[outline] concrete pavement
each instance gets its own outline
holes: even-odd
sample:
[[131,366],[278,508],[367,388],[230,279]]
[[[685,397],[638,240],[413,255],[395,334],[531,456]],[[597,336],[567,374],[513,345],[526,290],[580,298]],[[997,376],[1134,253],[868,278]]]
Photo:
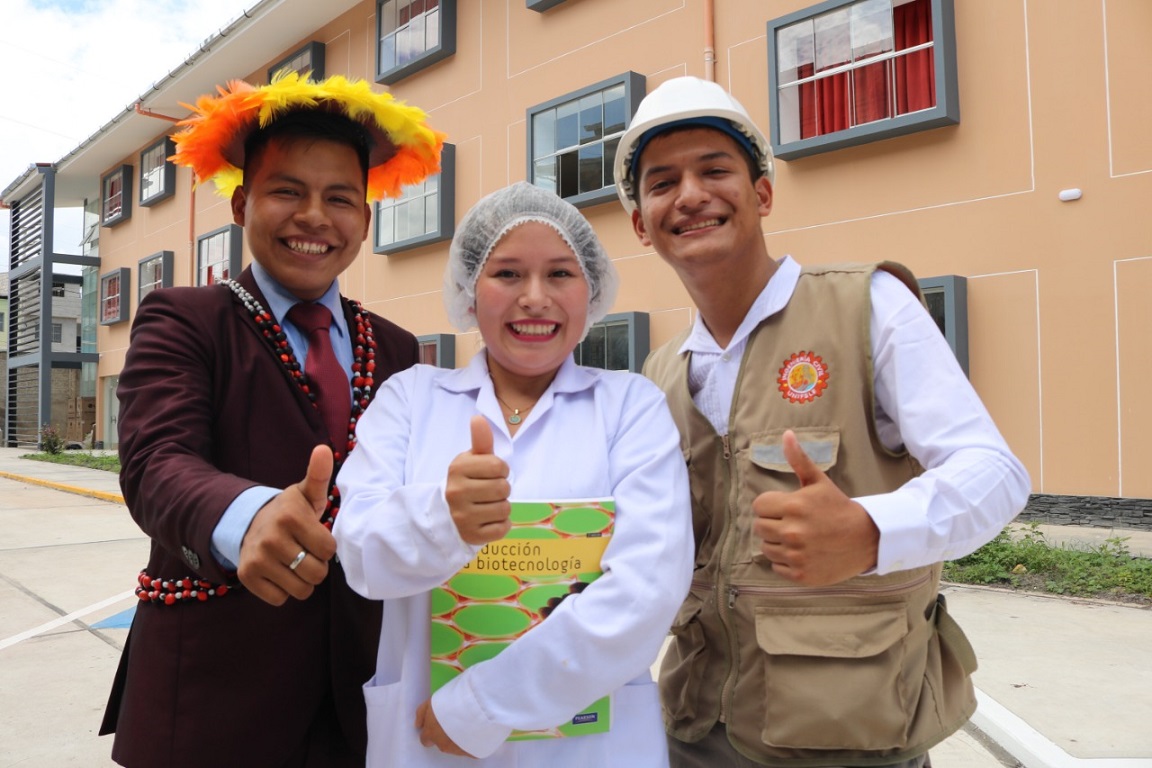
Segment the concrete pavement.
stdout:
[[[110,683],[136,601],[132,594],[135,575],[147,559],[148,543],[123,507],[115,474],[21,459],[27,450],[0,448],[0,697],[0,767],[110,766],[110,739],[96,736]],[[975,675],[980,708],[968,725],[931,752],[935,768],[1152,768],[1152,609],[1104,602],[1023,594],[994,589],[946,585],[949,607],[975,646],[981,669]],[[1051,541],[1131,534],[1128,544],[1132,552],[1152,553],[1152,533],[1043,528]]]

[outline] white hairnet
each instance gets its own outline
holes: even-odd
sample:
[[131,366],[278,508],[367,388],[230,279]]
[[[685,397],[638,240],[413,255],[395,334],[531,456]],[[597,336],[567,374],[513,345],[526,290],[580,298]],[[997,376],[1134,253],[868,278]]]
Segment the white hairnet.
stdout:
[[552,192],[525,182],[518,182],[481,198],[465,215],[457,226],[451,245],[444,280],[443,300],[449,319],[458,330],[465,331],[475,326],[475,288],[479,274],[494,247],[513,228],[528,222],[540,222],[555,229],[577,257],[589,289],[588,315],[584,333],[605,316],[615,300],[618,284],[617,273],[591,225],[578,209]]

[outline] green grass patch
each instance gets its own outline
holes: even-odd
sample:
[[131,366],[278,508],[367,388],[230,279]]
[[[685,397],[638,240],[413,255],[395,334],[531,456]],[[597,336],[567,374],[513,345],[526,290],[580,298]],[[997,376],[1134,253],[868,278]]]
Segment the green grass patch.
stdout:
[[63,451],[59,453],[50,453],[44,452],[21,455],[23,459],[84,467],[118,473],[120,469],[120,462],[118,456],[114,453],[103,454],[84,451]]
[[1054,545],[1047,541],[1037,522],[1016,527],[1014,534],[1008,527],[989,543],[964,558],[944,563],[943,579],[954,583],[977,584],[1080,597],[1091,597],[1152,605],[1152,559],[1132,555],[1127,546],[1125,537],[1113,537],[1100,544]]

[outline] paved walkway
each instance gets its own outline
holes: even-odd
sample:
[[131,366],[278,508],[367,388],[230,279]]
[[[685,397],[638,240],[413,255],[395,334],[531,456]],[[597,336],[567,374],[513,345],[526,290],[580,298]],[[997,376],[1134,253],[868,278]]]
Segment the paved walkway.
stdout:
[[[147,558],[148,542],[123,507],[115,474],[21,459],[25,449],[0,449],[0,768],[109,767],[110,739],[96,737],[109,686],[134,608],[133,579]],[[975,647],[981,665],[975,677],[980,707],[968,725],[931,752],[935,768],[1152,768],[1152,609],[1094,601],[1023,594],[966,586],[946,586],[949,606]],[[1152,533],[1044,526],[1048,540],[1098,543],[1111,536],[1127,536],[1131,551],[1152,555]]]

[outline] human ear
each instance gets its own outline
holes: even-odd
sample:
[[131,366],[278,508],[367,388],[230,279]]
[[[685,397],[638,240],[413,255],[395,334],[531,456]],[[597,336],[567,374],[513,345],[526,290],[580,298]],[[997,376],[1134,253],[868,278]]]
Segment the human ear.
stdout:
[[642,245],[647,246],[651,246],[652,242],[648,235],[640,210],[638,208],[632,211],[632,224],[634,231]]

